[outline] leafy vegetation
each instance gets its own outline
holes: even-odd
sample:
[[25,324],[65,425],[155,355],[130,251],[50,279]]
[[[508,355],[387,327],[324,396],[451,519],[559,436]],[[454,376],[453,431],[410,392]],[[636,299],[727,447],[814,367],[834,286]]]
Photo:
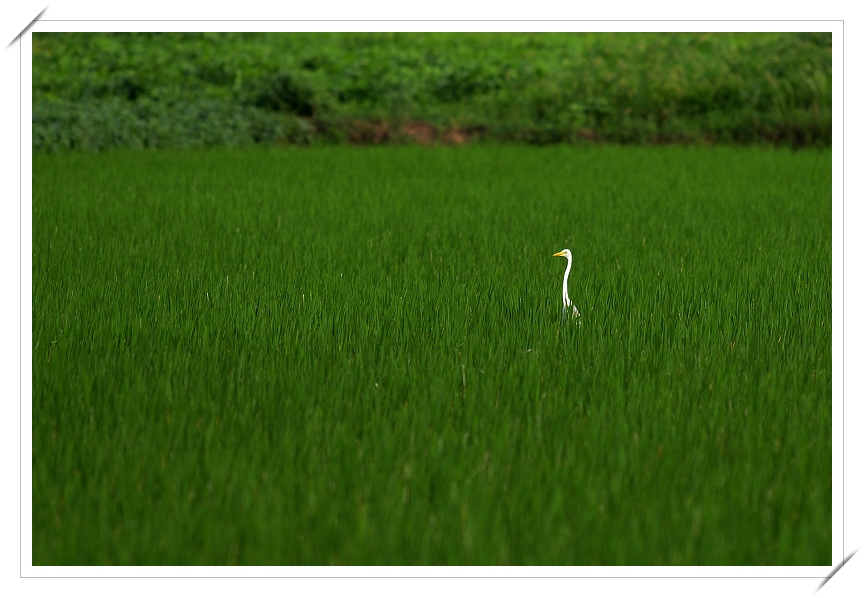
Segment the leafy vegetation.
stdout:
[[[747,148],[529,147],[488,144],[457,148],[389,147],[252,148],[185,151],[35,154],[33,202],[33,562],[37,565],[387,564],[536,565],[828,565],[831,557],[831,152]],[[564,261],[551,255],[564,246],[576,254],[569,293],[582,313],[582,326],[558,323]],[[233,81],[237,74],[214,69],[213,79]]]
[[820,33],[709,34],[411,33],[38,33],[33,34],[33,141],[35,150],[83,149],[100,150],[116,147],[193,147],[225,145],[339,142],[371,143],[408,141],[458,143],[473,139],[516,141],[541,144],[586,140],[630,143],[667,142],[779,143],[796,146],[831,146],[831,35]]

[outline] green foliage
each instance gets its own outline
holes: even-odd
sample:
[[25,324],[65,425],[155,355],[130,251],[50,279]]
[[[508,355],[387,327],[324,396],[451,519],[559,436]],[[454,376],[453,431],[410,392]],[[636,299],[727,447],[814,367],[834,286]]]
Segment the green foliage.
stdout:
[[[457,128],[482,138],[548,144],[586,139],[628,143],[673,142],[781,143],[796,146],[831,146],[831,35],[818,33],[725,34],[407,33],[207,33],[38,33],[34,35],[34,149],[41,150],[143,146],[193,146],[254,143],[331,141],[349,138],[357,121],[384,121],[394,130],[407,120],[422,121],[440,129]],[[213,112],[214,119],[200,118],[202,109]],[[142,109],[153,117],[141,121]]]
[[183,101],[174,99],[158,101],[147,99],[134,103],[116,99],[78,105],[68,102],[56,102],[45,106],[34,117],[34,144],[44,149],[68,149],[98,151],[121,147],[134,148],[178,148],[216,146],[237,146],[256,142],[265,143],[310,143],[314,134],[312,126],[308,121],[290,114],[280,114],[256,108],[245,108],[236,104],[215,99],[195,99]]
[[[38,565],[388,564],[531,565],[827,565],[831,557],[831,152],[722,148],[523,147],[491,145],[456,148],[256,148],[233,150],[36,154],[33,169],[33,562]],[[551,256],[565,246],[576,256],[568,290],[582,314],[582,326],[558,325],[563,260]]]

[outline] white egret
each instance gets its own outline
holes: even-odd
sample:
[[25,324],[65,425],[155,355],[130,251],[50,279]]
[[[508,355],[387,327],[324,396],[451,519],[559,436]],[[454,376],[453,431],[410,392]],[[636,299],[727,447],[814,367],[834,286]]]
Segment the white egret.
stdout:
[[563,322],[568,311],[571,311],[571,317],[576,318],[580,316],[579,311],[569,298],[568,289],[568,281],[572,263],[572,254],[569,249],[564,249],[557,253],[553,254],[553,256],[558,257],[558,256],[567,258],[567,265],[564,276],[563,283],[563,291],[562,295],[563,299],[562,316],[561,321]]

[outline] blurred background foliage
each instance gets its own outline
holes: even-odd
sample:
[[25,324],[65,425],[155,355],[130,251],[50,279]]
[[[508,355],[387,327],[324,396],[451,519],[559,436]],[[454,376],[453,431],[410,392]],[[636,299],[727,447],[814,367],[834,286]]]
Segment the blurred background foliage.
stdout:
[[33,148],[39,152],[72,149],[97,151],[118,147],[194,147],[255,144],[372,143],[462,143],[474,140],[513,141],[532,144],[613,142],[618,143],[770,143],[794,146],[831,147],[831,33],[45,33],[33,35]]

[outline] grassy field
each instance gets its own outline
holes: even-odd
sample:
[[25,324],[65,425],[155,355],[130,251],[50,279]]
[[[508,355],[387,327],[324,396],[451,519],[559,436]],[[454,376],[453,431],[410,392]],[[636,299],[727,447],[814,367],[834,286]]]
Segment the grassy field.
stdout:
[[[831,557],[831,152],[750,149],[476,146],[453,148],[342,147],[34,155],[33,231],[33,564],[210,565],[226,564],[677,565],[828,565]],[[566,246],[576,255],[569,288],[582,320],[558,326],[564,260],[551,255]]]

